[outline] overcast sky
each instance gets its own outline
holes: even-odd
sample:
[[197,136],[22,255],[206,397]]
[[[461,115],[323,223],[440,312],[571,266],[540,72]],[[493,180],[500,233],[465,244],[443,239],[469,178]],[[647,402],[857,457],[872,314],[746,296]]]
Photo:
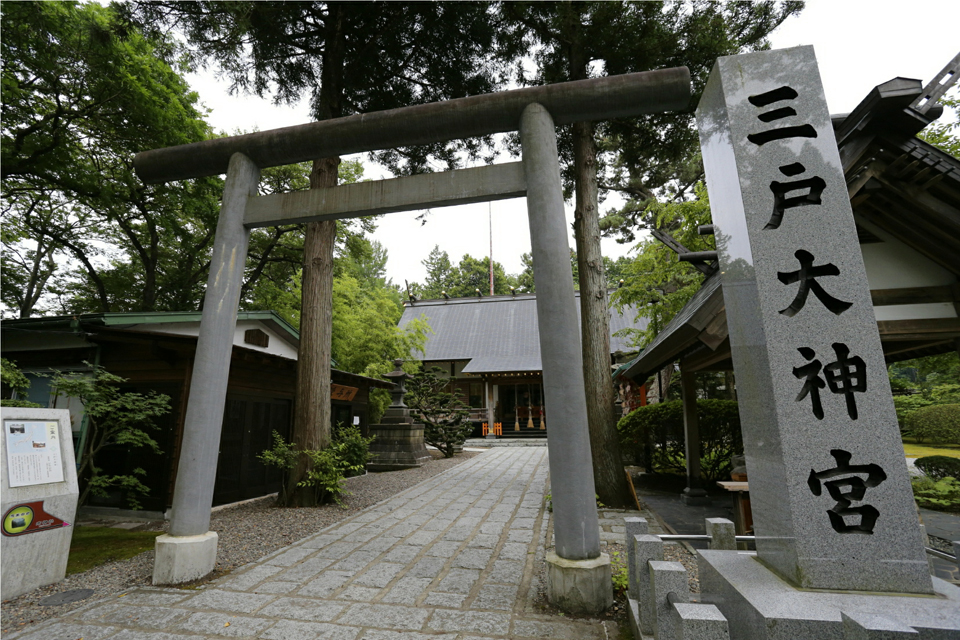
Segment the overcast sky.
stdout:
[[[773,48],[814,45],[831,114],[850,112],[874,86],[898,76],[916,78],[928,83],[959,50],[954,22],[949,16],[956,14],[956,0],[807,0],[807,6],[800,16],[787,21],[771,38]],[[375,237],[389,250],[388,275],[396,283],[423,281],[425,273],[421,263],[435,244],[448,252],[455,263],[467,252],[477,258],[488,255],[490,244],[488,209],[492,211],[493,256],[510,274],[521,271],[520,254],[531,251],[524,201],[519,199],[432,210],[425,225],[416,220],[417,212],[391,214],[380,219]],[[254,96],[229,96],[227,83],[218,81],[212,72],[187,77],[210,112],[208,120],[215,129],[228,132],[271,129],[310,122],[307,100],[297,105],[280,107]],[[625,254],[632,248],[604,239],[603,252],[612,259]],[[363,156],[367,178],[391,177]],[[572,223],[572,207],[567,207],[568,220]],[[613,205],[601,205],[602,212]],[[499,161],[513,161],[506,156]]]

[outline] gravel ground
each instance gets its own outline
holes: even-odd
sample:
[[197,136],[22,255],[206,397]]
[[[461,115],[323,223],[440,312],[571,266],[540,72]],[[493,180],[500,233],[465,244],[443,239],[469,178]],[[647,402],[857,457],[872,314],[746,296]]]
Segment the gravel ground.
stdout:
[[[332,525],[478,454],[474,452],[465,452],[452,459],[443,459],[437,451],[430,451],[434,458],[419,469],[365,475],[347,480],[347,490],[352,493],[344,499],[346,509],[335,505],[325,505],[319,508],[277,509],[270,498],[215,512],[212,516],[210,528],[219,535],[217,569],[206,580],[213,579]],[[86,572],[69,576],[61,582],[43,587],[10,600],[4,600],[0,609],[0,632],[8,633],[58,615],[96,600],[135,587],[150,585],[153,567],[154,551],[148,551],[128,560],[104,564]],[[94,596],[76,603],[49,607],[39,606],[38,601],[47,596],[73,589],[94,589]],[[163,530],[167,524],[158,522],[142,526],[137,530]]]

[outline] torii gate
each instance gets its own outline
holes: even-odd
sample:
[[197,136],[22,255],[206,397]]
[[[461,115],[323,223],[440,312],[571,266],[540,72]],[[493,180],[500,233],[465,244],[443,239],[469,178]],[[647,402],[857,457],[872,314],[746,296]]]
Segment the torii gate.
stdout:
[[[684,67],[535,87],[414,106],[142,152],[133,161],[144,183],[158,183],[227,173],[208,280],[183,435],[169,534],[157,538],[153,584],[175,584],[197,579],[214,570],[218,535],[208,529],[237,309],[251,228],[291,223],[337,219],[527,196],[546,407],[553,420],[548,444],[556,552],[547,554],[549,600],[568,610],[596,613],[612,604],[609,557],[601,553],[587,422],[580,342],[554,125],[617,118],[686,108],[690,100],[689,70]],[[446,141],[519,130],[523,162],[504,164],[267,196],[256,196],[261,168],[347,154]]]

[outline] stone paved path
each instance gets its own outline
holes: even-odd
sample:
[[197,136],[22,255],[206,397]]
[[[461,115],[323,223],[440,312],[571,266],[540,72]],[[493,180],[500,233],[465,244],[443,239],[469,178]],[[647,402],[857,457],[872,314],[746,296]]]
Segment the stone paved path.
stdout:
[[613,623],[590,620],[574,620],[539,614],[533,604],[539,578],[534,570],[542,554],[548,519],[542,504],[547,472],[546,447],[504,447],[482,454],[329,528],[240,569],[198,590],[143,588],[97,602],[7,638],[22,640],[193,640],[228,637],[273,640],[477,640],[499,638],[601,639],[617,637]]

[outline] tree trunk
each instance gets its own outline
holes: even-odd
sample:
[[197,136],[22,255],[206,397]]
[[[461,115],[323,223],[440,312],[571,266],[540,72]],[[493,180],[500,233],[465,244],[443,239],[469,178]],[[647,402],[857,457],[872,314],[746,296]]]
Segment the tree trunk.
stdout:
[[[294,418],[293,442],[301,449],[321,450],[330,445],[330,406],[333,264],[333,252],[336,236],[336,221],[308,223],[305,234],[300,327],[300,344],[298,353],[296,402]],[[313,488],[296,486],[305,476],[309,468],[309,460],[302,455],[290,478],[287,490],[288,506],[316,506],[316,493]],[[336,186],[339,158],[327,158],[315,161],[311,175],[311,188]]]
[[[308,223],[305,234],[300,325],[300,343],[298,351],[296,398],[292,441],[301,449],[319,450],[327,447],[331,440],[331,372],[333,262],[336,233],[336,221]],[[341,107],[345,46],[343,6],[339,3],[330,3],[324,26],[326,33],[319,101],[316,114],[319,121],[341,116]],[[318,497],[315,488],[296,486],[304,479],[309,468],[309,460],[302,456],[288,478],[286,506],[316,506]],[[310,178],[310,189],[333,187],[338,183],[339,157],[315,159]]]
[[[609,317],[605,275],[600,242],[596,149],[593,124],[580,122],[573,125],[574,166],[575,174],[575,216],[574,227],[579,277],[583,370],[588,424],[596,491],[600,501],[608,506],[623,507],[632,504],[620,452],[616,423],[615,393],[610,362]],[[588,59],[583,42],[581,6],[570,3],[563,6],[567,9],[565,24],[570,80],[578,80],[588,78]]]
[[577,123],[573,125],[576,195],[574,230],[576,242],[579,276],[583,366],[589,430],[596,490],[600,501],[608,506],[623,507],[629,504],[629,493],[619,447],[619,440],[616,428],[616,394],[611,375],[608,301],[600,241],[596,157],[593,127],[588,123]]

